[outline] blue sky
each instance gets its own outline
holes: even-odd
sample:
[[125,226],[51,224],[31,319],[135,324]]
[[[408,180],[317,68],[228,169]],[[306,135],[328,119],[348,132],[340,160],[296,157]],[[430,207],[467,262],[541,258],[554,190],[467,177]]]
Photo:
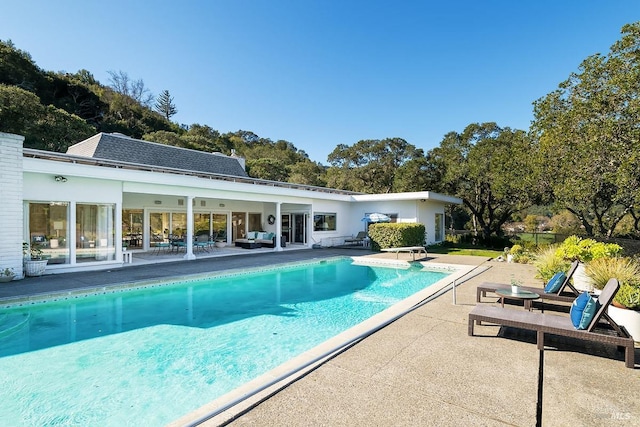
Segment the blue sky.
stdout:
[[439,145],[446,132],[463,130],[469,123],[494,121],[503,127],[527,129],[533,117],[532,102],[555,89],[589,55],[608,52],[624,24],[640,20],[640,0],[439,1],[257,0],[129,1],[0,1],[0,40],[11,39],[19,49],[29,52],[38,66],[46,70],[74,72],[87,68],[102,84],[109,84],[108,71],[124,71],[133,79],[142,79],[155,96],[165,89],[171,93],[179,113],[172,118],[179,123],[208,125],[222,133],[242,129],[273,140],[285,139],[309,154],[312,160],[327,164],[327,155],[339,144],[352,145],[363,139],[401,138],[426,151]]

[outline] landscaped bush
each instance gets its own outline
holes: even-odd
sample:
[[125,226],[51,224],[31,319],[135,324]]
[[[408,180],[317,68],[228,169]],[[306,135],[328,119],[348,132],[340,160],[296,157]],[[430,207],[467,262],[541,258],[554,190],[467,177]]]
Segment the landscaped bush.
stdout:
[[377,223],[369,225],[368,233],[372,243],[372,250],[379,250],[382,248],[399,247],[414,246],[423,246],[425,243],[425,225],[417,223]]
[[640,310],[640,282],[636,281],[625,283],[621,283],[620,289],[619,289],[614,298],[614,302],[623,307],[633,310]]
[[487,238],[479,237],[477,240],[478,244],[487,248],[500,249],[510,245],[511,242],[508,237],[491,235]]
[[545,283],[556,273],[560,271],[566,272],[570,266],[570,262],[557,255],[557,245],[549,245],[539,249],[535,255],[533,263],[537,271],[537,277],[541,278]]
[[583,239],[578,236],[573,235],[564,240],[562,244],[558,248],[556,253],[559,257],[568,261],[572,261],[577,260],[581,262],[586,263],[595,259],[609,257],[617,257],[622,251],[622,247],[613,243],[598,242],[592,239]]
[[615,257],[613,258],[598,258],[593,260],[586,265],[585,270],[586,275],[592,279],[595,288],[602,290],[610,278],[614,278],[618,279],[620,283],[630,283],[635,282],[640,274],[640,264],[635,259],[623,257]]

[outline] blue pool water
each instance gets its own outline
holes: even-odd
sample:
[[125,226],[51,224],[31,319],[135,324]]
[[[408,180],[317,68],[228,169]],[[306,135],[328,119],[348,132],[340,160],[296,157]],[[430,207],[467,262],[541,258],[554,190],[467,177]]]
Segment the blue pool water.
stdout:
[[419,268],[402,269],[356,265],[349,260],[342,259],[241,274],[234,274],[125,291],[119,290],[58,301],[0,309],[0,419],[3,425],[19,426],[110,425],[163,425],[228,392],[376,314],[445,277],[449,273],[424,271]]

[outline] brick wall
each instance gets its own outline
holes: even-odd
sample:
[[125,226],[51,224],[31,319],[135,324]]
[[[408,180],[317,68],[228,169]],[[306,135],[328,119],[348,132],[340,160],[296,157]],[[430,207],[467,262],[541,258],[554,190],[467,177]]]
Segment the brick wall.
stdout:
[[18,278],[22,278],[22,252],[23,230],[23,145],[24,137],[17,135],[0,132],[0,206],[0,224],[2,235],[0,242],[0,269],[11,268]]

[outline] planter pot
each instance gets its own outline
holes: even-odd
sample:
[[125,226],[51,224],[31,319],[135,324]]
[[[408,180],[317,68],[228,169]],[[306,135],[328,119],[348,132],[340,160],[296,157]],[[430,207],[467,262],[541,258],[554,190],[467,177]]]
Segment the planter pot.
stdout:
[[5,283],[9,282],[13,280],[15,276],[11,275],[13,276],[0,276],[0,283]]
[[42,275],[45,271],[48,260],[24,260],[25,271],[25,275],[33,277]]
[[512,285],[511,288],[511,292],[515,294],[519,293],[519,286]]
[[224,248],[226,245],[226,243],[224,242],[215,242],[215,246],[218,248]]
[[593,292],[594,288],[592,280],[586,275],[585,270],[585,263],[580,262],[573,275],[573,283],[576,289],[584,291]]
[[624,326],[636,342],[640,342],[640,311],[637,311],[624,308],[620,308],[610,305],[608,308],[608,314],[615,322],[621,326]]
[[508,263],[512,263],[513,261],[513,256],[514,258],[513,254],[507,254],[507,261]]

